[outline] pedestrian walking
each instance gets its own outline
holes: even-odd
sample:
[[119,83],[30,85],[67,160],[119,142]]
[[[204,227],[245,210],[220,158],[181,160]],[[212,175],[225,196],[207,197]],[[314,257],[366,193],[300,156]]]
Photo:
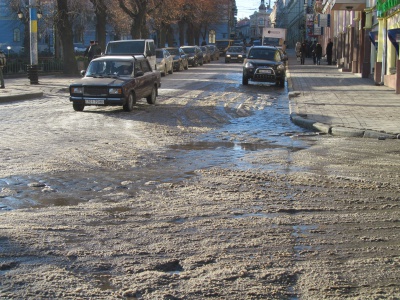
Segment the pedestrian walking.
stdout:
[[322,54],[322,47],[320,43],[317,43],[315,47],[315,56],[316,64],[319,65],[320,65]]
[[3,89],[5,88],[5,86],[3,74],[3,67],[5,67],[6,63],[6,57],[3,51],[0,50],[0,88]]
[[101,56],[102,49],[101,48],[97,40],[95,42],[94,53],[93,58],[96,58]]
[[313,60],[313,64],[316,64],[316,52],[315,50],[316,46],[316,42],[314,41],[311,46],[311,51]]
[[88,58],[88,62],[90,62],[93,58],[101,56],[101,49],[97,43],[96,45],[96,41],[92,40],[91,39],[90,44],[86,49],[83,56]]
[[307,46],[305,42],[304,41],[301,45],[300,52],[301,53],[300,60],[302,65],[304,65],[306,56],[307,54]]
[[332,61],[333,47],[333,43],[331,39],[329,37],[328,42],[328,43],[326,47],[326,53],[328,65],[332,65]]
[[298,60],[300,59],[301,53],[301,43],[299,42],[297,42],[295,47],[296,55],[299,59]]

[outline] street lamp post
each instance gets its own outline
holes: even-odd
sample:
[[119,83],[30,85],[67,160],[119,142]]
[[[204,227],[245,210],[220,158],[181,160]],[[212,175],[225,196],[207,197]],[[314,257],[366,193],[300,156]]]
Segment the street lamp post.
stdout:
[[[29,7],[30,33],[30,65],[28,65],[28,77],[30,80],[30,84],[39,84],[38,75],[38,20],[43,16],[37,5],[35,0],[29,0],[29,4],[28,9]],[[23,13],[19,10],[18,15],[20,19],[23,17]]]
[[8,53],[8,57],[9,59],[9,55],[11,48],[11,46],[7,46]]

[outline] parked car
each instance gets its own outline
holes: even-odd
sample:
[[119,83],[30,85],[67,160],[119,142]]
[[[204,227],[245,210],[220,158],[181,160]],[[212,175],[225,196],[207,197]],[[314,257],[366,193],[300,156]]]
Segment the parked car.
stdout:
[[122,40],[110,41],[107,45],[104,53],[107,55],[144,55],[148,59],[153,70],[156,70],[156,64],[155,49],[156,49],[155,45],[154,40],[150,39],[136,39],[132,40]]
[[225,63],[236,62],[243,62],[246,55],[244,48],[241,46],[230,46],[227,50],[225,56]]
[[195,46],[182,46],[181,48],[188,56],[189,65],[193,67],[195,67],[199,65],[202,66],[204,62],[203,57],[203,53],[200,48],[201,47]]
[[285,58],[282,57],[280,51],[276,47],[270,46],[252,46],[249,51],[248,54],[243,63],[243,67],[242,84],[247,85],[249,80],[260,82],[270,82],[275,83],[281,87],[284,87],[286,77]]
[[211,56],[211,60],[213,61],[214,60],[219,60],[220,56],[220,53],[218,48],[214,45],[208,45],[207,47],[209,48]]
[[173,67],[174,71],[178,71],[187,70],[188,68],[189,63],[188,60],[188,56],[181,48],[177,47],[170,47],[165,49],[173,56]]
[[173,68],[173,57],[167,50],[163,48],[164,49],[156,49],[156,69],[160,71],[162,76],[166,76],[168,72],[168,74],[173,74],[174,69]]
[[160,72],[152,69],[148,59],[143,56],[103,56],[92,60],[89,65],[87,70],[81,73],[84,77],[78,81],[71,84],[69,88],[70,97],[74,110],[79,111],[83,111],[85,107],[90,105],[105,106],[115,106],[122,105],[125,111],[131,111],[136,101],[142,98],[146,98],[149,104],[155,104],[158,93],[158,89],[161,85],[161,77]]
[[211,61],[211,54],[207,46],[201,46],[200,49],[202,50],[203,54],[204,63],[210,63]]

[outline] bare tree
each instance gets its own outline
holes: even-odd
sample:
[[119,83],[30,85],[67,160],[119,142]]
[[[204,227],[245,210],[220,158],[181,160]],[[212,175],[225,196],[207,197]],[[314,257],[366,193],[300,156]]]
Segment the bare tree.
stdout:
[[68,75],[73,75],[78,73],[77,63],[76,62],[73,43],[73,33],[71,23],[69,19],[68,4],[68,0],[57,0],[57,13],[55,19],[56,26],[60,37],[63,51],[64,73]]

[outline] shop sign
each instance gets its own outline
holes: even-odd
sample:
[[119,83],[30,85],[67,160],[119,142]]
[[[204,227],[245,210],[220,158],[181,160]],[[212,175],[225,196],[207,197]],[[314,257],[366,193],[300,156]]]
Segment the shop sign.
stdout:
[[318,17],[318,26],[323,27],[330,27],[330,14],[319,14]]
[[376,7],[378,17],[381,17],[386,13],[397,6],[400,5],[400,0],[377,0]]

